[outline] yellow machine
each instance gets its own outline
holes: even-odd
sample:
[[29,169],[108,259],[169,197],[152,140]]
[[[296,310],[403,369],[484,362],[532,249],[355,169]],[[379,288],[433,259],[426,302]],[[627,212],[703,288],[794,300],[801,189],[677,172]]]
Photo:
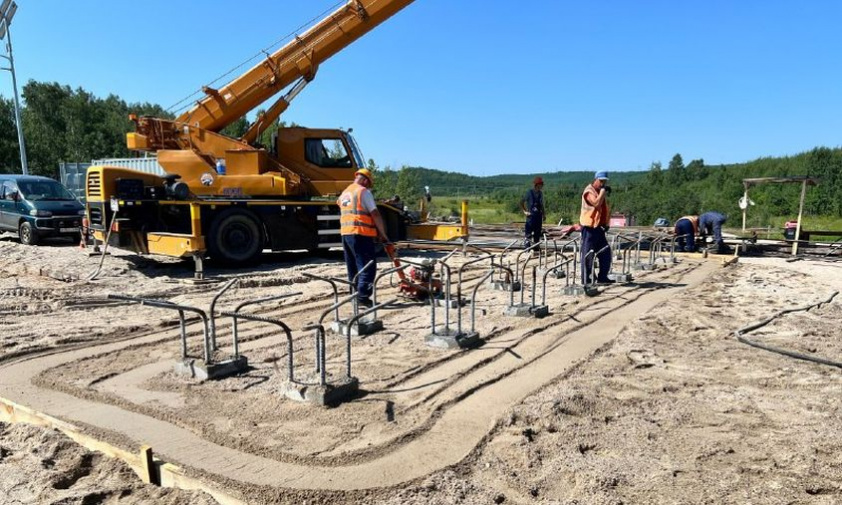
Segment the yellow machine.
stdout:
[[[90,226],[97,238],[142,253],[201,258],[205,253],[226,263],[242,263],[253,259],[263,250],[323,249],[340,245],[338,208],[334,200],[353,179],[353,174],[366,163],[350,131],[294,127],[280,128],[268,149],[255,143],[262,133],[285,111],[294,97],[314,78],[320,64],[405,7],[414,0],[351,0],[239,77],[220,89],[203,88],[205,95],[195,106],[174,120],[131,116],[137,130],[126,135],[129,149],[156,152],[158,162],[169,175],[162,177],[117,167],[97,166],[88,169],[86,189]],[[433,225],[413,220],[400,209],[386,205],[379,206],[392,241],[416,238],[446,240],[467,236],[466,218],[459,225]],[[255,120],[240,140],[218,132],[289,86],[289,90]]]

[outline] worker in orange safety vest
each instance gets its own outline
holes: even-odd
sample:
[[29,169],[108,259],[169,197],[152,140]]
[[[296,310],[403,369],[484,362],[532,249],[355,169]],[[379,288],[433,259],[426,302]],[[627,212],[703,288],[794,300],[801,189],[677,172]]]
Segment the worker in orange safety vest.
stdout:
[[346,188],[337,201],[341,212],[340,223],[343,248],[349,282],[357,278],[356,289],[358,306],[370,308],[373,304],[371,298],[376,271],[376,263],[372,263],[369,267],[365,268],[368,263],[375,259],[375,240],[379,239],[388,243],[384,222],[370,189],[373,185],[373,175],[368,169],[362,168],[356,172],[354,182]]
[[692,252],[696,251],[695,239],[699,229],[699,216],[693,215],[689,215],[680,218],[676,221],[674,231],[676,238],[676,245],[679,251]]
[[580,218],[582,242],[581,251],[581,263],[582,281],[584,285],[588,285],[594,272],[594,265],[595,259],[599,259],[599,271],[596,277],[596,284],[610,284],[616,282],[608,277],[611,266],[611,252],[607,242],[606,233],[609,228],[609,210],[607,198],[611,188],[607,186],[608,176],[608,171],[597,171],[594,177],[594,181],[586,186],[582,194]]

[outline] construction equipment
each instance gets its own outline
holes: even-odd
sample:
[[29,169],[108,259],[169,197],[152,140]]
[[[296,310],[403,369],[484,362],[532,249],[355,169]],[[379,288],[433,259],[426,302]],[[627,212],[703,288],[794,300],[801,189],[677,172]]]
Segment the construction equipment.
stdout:
[[[399,284],[398,288],[400,296],[415,301],[422,301],[427,299],[431,296],[436,297],[440,295],[442,291],[442,280],[434,276],[435,261],[421,263],[411,262],[411,267],[407,269],[409,271],[404,273],[404,269],[398,269]],[[398,257],[394,244],[389,243],[384,245],[384,249],[396,268],[400,268],[402,265],[401,261]]]
[[[350,184],[356,171],[365,167],[365,160],[350,130],[281,127],[276,122],[295,97],[314,79],[319,65],[410,4],[414,0],[350,0],[239,77],[219,89],[203,87],[204,95],[193,107],[174,119],[130,116],[137,130],[126,135],[129,149],[157,153],[158,164],[169,174],[165,177],[115,167],[95,166],[88,170],[86,183],[87,211],[95,237],[103,241],[114,215],[119,211],[120,217],[114,221],[113,244],[140,253],[197,258],[197,265],[207,251],[212,258],[234,264],[254,260],[263,249],[282,250],[304,249],[314,251],[342,245],[339,234],[340,211],[334,200]],[[379,205],[391,240],[421,239],[446,240],[467,236],[467,215],[460,224],[434,225],[418,220],[394,205]],[[257,117],[240,139],[222,135],[221,130],[285,89],[289,90]]]

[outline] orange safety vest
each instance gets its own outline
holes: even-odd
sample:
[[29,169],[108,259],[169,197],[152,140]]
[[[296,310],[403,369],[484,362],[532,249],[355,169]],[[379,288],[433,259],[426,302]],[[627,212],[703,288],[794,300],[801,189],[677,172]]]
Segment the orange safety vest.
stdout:
[[588,184],[583,192],[581,202],[580,225],[590,227],[595,227],[609,224],[609,220],[610,216],[607,201],[605,200],[596,208],[587,201],[586,196],[590,194],[592,200],[596,200],[599,195],[598,191],[594,188],[592,184]]
[[693,229],[694,235],[698,235],[698,227],[699,217],[697,216],[683,216],[676,221],[676,225],[680,220],[685,219],[690,221],[693,227]]
[[341,228],[341,235],[359,235],[373,237],[377,237],[378,233],[372,215],[362,206],[362,200],[363,192],[368,189],[356,183],[351,183],[340,196],[336,203],[340,206],[341,214],[340,220]]

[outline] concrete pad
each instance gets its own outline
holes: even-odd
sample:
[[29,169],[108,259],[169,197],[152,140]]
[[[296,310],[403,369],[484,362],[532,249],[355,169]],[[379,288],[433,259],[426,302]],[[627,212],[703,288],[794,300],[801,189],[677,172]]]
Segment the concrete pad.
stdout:
[[248,367],[247,357],[240,356],[236,359],[231,359],[209,364],[207,364],[203,361],[192,358],[177,362],[174,369],[176,374],[197,379],[201,381],[219,379],[244,372]]
[[549,316],[549,309],[548,305],[538,305],[533,308],[532,312],[535,318],[543,318]]
[[631,273],[608,273],[608,277],[618,283],[627,283],[633,280]]
[[520,304],[516,304],[506,308],[503,314],[507,316],[520,317],[528,317],[532,316],[532,310],[533,306],[531,304],[524,303]]
[[510,290],[514,292],[519,292],[521,289],[521,285],[520,281],[515,281],[510,283],[503,281],[496,280],[491,282],[493,290],[509,292]]
[[309,383],[286,381],[283,383],[279,390],[282,395],[294,401],[304,402],[321,406],[326,406],[335,405],[341,402],[354,397],[359,389],[359,382],[357,378],[353,377],[343,377],[343,378],[330,382],[323,386],[316,381],[315,383]]
[[[450,308],[458,308],[462,306],[466,306],[468,304],[467,299],[463,297],[460,301],[453,295],[450,300]],[[436,297],[434,302],[437,307],[445,307],[448,305],[443,297]]]
[[425,341],[428,346],[443,349],[471,348],[477,346],[480,342],[479,334],[475,332],[460,333],[452,332],[449,334],[430,334],[425,337]]
[[[372,334],[383,329],[383,324],[382,320],[361,319],[351,327],[351,336],[360,336]],[[341,335],[347,335],[348,327],[347,323],[344,321],[334,321],[330,327],[332,331]]]

